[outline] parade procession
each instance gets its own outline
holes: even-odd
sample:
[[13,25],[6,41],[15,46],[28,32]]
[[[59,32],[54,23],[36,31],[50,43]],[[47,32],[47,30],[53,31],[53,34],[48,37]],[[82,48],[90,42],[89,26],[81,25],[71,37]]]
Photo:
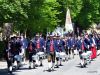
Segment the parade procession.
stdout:
[[[67,62],[74,59],[76,55],[77,56],[78,55],[80,59],[79,61],[81,69],[82,68],[84,68],[89,64],[96,58],[97,58],[97,50],[99,50],[100,48],[100,44],[99,39],[100,41],[100,35],[96,35],[96,36],[92,34],[84,33],[86,34],[77,37],[72,35],[73,34],[69,33],[63,37],[61,37],[58,33],[57,35],[49,34],[46,38],[46,39],[41,35],[43,34],[37,33],[33,38],[29,40],[30,39],[25,38],[23,35],[19,36],[14,36],[10,38],[10,39],[6,41],[6,52],[5,50],[6,57],[5,57],[7,62],[8,72],[12,73],[14,69],[18,70],[19,69],[20,71],[20,67],[25,64],[26,60],[27,61],[30,63],[26,64],[30,66],[26,68],[33,69],[35,69],[37,67],[43,67],[45,66],[43,62],[44,60],[48,61],[48,66],[47,71],[51,72],[52,71],[56,68],[61,68],[59,67],[63,65],[63,62]],[[28,58],[26,58],[26,53],[28,53]]]
[[100,0],[0,0],[0,75],[100,75]]

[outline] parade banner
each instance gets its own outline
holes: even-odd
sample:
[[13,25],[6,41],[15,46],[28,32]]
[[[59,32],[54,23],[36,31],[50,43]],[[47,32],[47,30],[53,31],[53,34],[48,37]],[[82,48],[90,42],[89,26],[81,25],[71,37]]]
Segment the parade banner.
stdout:
[[66,14],[65,27],[65,31],[68,32],[72,32],[73,31],[73,27],[71,19],[70,10],[68,9]]

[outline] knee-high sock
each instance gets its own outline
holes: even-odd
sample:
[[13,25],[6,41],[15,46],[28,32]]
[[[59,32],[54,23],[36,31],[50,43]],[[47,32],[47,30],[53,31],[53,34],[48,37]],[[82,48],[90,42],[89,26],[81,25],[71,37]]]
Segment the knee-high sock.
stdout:
[[40,64],[42,64],[42,59],[40,59]]
[[15,61],[13,65],[17,66],[17,61]]
[[54,69],[55,63],[52,63],[52,69]]
[[35,68],[35,62],[33,62],[33,68]]
[[31,67],[31,62],[29,62],[29,66]]
[[52,67],[52,63],[50,62],[48,62],[48,68],[51,68]]
[[12,66],[10,66],[9,69],[9,71],[12,71]]
[[84,65],[84,62],[81,58],[81,65]]
[[[58,61],[56,62],[57,64],[56,65],[58,66]],[[52,64],[53,66],[53,63]]]
[[60,58],[60,65],[62,61],[62,58]]

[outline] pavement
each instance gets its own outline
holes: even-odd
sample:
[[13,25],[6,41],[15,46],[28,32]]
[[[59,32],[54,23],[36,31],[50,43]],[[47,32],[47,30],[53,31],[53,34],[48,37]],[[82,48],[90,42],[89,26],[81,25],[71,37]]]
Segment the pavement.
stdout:
[[[80,64],[79,66],[80,60],[78,54],[77,56],[76,54],[74,59],[70,59],[69,61],[66,61],[62,63],[64,65],[59,67],[60,68],[55,68],[55,70],[51,72],[49,72],[47,71],[48,67],[47,59],[44,60],[43,63],[44,66],[42,67],[38,67],[35,69],[28,69],[28,61],[26,61],[26,64],[21,67],[20,70],[18,70],[14,71],[12,75],[100,75],[100,54],[99,56],[100,52],[99,54],[100,50],[98,53],[99,57],[98,55],[97,58],[92,61],[91,64],[87,65],[87,67],[85,68],[80,68]],[[5,60],[3,63],[1,60],[0,65],[0,75],[9,75],[7,71],[7,66]]]

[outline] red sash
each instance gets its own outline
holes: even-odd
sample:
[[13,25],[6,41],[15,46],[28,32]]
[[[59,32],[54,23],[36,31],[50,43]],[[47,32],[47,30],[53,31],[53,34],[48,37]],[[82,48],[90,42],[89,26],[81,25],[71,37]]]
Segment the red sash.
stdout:
[[54,40],[50,41],[50,52],[54,52],[54,45],[53,41]]
[[29,51],[31,52],[33,48],[32,49],[32,45],[29,46]]
[[82,50],[84,50],[84,42],[82,42]]
[[37,48],[40,48],[40,40],[37,40]]

